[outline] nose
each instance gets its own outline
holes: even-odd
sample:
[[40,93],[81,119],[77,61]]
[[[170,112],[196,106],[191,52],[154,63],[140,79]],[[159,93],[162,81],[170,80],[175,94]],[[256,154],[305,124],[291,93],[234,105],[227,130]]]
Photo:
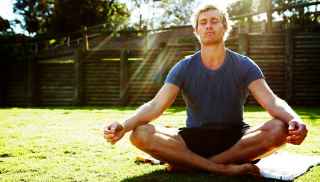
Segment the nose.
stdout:
[[214,25],[210,22],[209,21],[206,25],[206,29],[208,30],[212,30],[213,26]]

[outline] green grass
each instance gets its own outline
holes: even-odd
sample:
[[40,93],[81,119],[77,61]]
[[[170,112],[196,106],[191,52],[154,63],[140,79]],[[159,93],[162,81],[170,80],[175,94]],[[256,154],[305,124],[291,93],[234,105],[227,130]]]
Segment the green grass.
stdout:
[[[134,164],[135,156],[142,154],[128,142],[128,135],[115,145],[111,145],[105,142],[102,133],[102,129],[106,120],[111,121],[119,121],[127,117],[134,112],[134,107],[61,107],[53,108],[49,108],[8,108],[0,109],[0,181],[122,181],[126,182],[135,181],[221,181],[225,182],[232,181],[256,181],[256,179],[249,177],[226,177],[201,173],[187,174],[169,174],[164,171],[164,166],[156,165]],[[311,155],[320,155],[320,139],[319,135],[320,127],[320,108],[296,108],[296,110],[308,124],[310,132],[308,137],[304,143],[300,146],[288,145],[282,149],[293,153],[301,153]],[[162,117],[155,121],[155,124],[168,125],[175,127],[180,127],[184,126],[185,114],[184,108],[176,108],[178,107],[167,110]],[[245,119],[252,125],[256,125],[271,118],[268,114],[257,107],[246,107]],[[320,166],[314,168],[306,174],[296,180],[300,182],[305,181],[320,181]]]

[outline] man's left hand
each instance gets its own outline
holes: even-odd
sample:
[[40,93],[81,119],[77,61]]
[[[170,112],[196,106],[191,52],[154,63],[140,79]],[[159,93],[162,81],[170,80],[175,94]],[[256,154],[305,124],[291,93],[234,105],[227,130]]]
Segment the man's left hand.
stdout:
[[296,145],[300,145],[304,140],[307,135],[308,131],[306,125],[300,121],[298,120],[290,120],[288,124],[288,130],[287,143],[290,143]]

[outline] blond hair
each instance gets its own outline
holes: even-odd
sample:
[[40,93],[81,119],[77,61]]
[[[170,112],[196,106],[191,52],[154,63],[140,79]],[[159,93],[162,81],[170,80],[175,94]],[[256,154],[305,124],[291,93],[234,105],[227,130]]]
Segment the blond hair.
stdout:
[[196,8],[191,17],[191,23],[193,28],[196,29],[197,29],[198,25],[198,19],[201,13],[206,12],[210,10],[216,10],[219,12],[221,20],[223,25],[226,30],[224,37],[224,39],[225,41],[229,34],[229,33],[231,30],[231,23],[229,19],[229,15],[228,14],[224,8],[217,8],[219,7],[211,3],[206,3],[201,5],[197,8]]

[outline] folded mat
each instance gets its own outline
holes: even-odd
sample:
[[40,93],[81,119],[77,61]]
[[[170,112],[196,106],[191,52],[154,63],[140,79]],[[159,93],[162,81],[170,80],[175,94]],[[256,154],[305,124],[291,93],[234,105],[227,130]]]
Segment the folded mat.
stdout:
[[276,179],[281,180],[287,181],[291,181],[300,176],[306,172],[312,167],[320,164],[320,156],[308,156],[295,154],[291,154],[286,152],[279,152],[271,155],[260,160],[256,165],[259,167],[261,175],[266,178]]

